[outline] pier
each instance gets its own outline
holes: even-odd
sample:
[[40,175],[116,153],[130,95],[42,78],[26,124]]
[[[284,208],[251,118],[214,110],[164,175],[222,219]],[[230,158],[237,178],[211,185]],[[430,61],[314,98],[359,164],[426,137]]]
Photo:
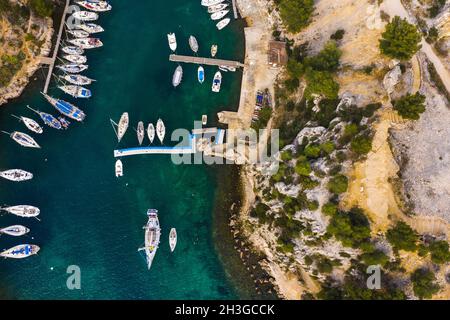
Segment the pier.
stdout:
[[49,70],[47,76],[44,87],[43,92],[46,93],[48,92],[48,89],[52,76],[55,63],[61,41],[63,31],[66,17],[69,8],[70,0],[66,0],[66,2],[62,16],[58,34],[53,54],[51,57],[42,57],[40,58],[41,64],[45,64],[49,66]]
[[236,0],[232,0],[232,4],[233,8],[234,19],[238,19],[238,12],[236,4]]
[[243,63],[236,61],[217,59],[200,57],[188,56],[172,54],[169,56],[169,60],[173,62],[191,63],[196,64],[216,66],[222,66],[233,67],[237,68],[242,67],[242,69],[245,65]]
[[193,154],[197,152],[197,143],[198,139],[208,137],[215,136],[213,144],[215,145],[222,144],[225,136],[225,130],[221,129],[213,128],[206,128],[202,129],[197,129],[193,130],[189,138],[189,146],[156,146],[140,147],[136,147],[114,150],[114,158],[136,155],[151,154]]

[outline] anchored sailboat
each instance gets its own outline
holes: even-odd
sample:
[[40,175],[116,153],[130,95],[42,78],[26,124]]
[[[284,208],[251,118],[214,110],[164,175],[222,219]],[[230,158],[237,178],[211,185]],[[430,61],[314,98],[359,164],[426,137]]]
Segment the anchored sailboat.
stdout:
[[36,245],[24,244],[23,244],[11,248],[0,253],[0,257],[1,256],[5,258],[11,258],[20,259],[24,258],[37,254],[40,249],[40,247]]
[[89,33],[90,34],[99,33],[104,31],[104,29],[99,25],[92,23],[86,23],[84,24],[80,24],[78,27],[83,30]]
[[154,209],[150,209],[147,211],[148,221],[145,227],[144,225],[145,233],[145,243],[144,247],[138,249],[138,251],[145,250],[147,265],[148,269],[150,269],[157,250],[160,242],[161,231],[158,218],[158,210]]
[[32,148],[41,148],[39,144],[30,136],[24,133],[16,131],[10,133],[3,131],[2,132],[6,134],[7,134],[17,143],[22,146]]
[[138,124],[137,132],[137,136],[139,144],[140,145],[142,145],[143,140],[145,136],[145,134],[144,125],[142,121],[139,121]]
[[10,226],[0,229],[0,235],[2,234],[6,234],[8,235],[17,237],[20,236],[27,234],[30,230],[30,229],[24,226],[20,225],[14,225]]
[[173,75],[172,83],[174,87],[177,87],[180,83],[182,79],[183,74],[183,70],[181,66],[178,66],[175,71]]
[[70,83],[76,85],[87,85],[91,84],[94,80],[82,75],[76,75],[68,74],[59,77]]
[[55,107],[60,113],[74,120],[78,121],[82,121],[86,118],[84,112],[72,104],[63,100],[59,99],[56,99],[44,93],[42,93],[43,95],[51,105]]
[[199,48],[197,40],[194,36],[191,35],[189,38],[189,43],[191,50],[195,53],[197,53]]
[[171,228],[169,236],[169,245],[172,253],[174,251],[177,243],[177,233],[175,228]]
[[156,129],[156,133],[162,145],[164,139],[165,133],[165,126],[162,120],[160,119],[158,119]]
[[60,121],[50,114],[38,111],[39,110],[34,110],[34,109],[28,106],[26,107],[28,108],[34,112],[39,115],[43,122],[50,127],[57,129],[62,129],[62,125],[61,125]]
[[3,210],[11,214],[22,217],[28,218],[33,217],[37,217],[40,213],[40,209],[36,207],[28,205],[16,205],[18,206],[13,206],[1,208],[1,210]]
[[155,129],[152,123],[150,123],[148,124],[147,133],[148,137],[150,141],[150,143],[153,143],[155,135]]
[[4,171],[0,171],[0,177],[11,181],[20,182],[32,179],[33,178],[33,174],[23,170],[19,169],[12,169]]
[[62,51],[67,54],[72,55],[80,55],[84,54],[84,50],[82,48],[75,46],[64,46],[63,48],[62,46]]
[[38,134],[42,134],[43,132],[43,128],[34,120],[26,117],[20,116],[20,117],[13,114],[12,115],[12,116],[18,119],[25,124],[26,127],[31,131]]
[[84,11],[77,11],[72,14],[72,18],[73,17],[76,19],[83,21],[94,21],[98,19],[98,14],[94,12]]
[[80,86],[74,85],[62,85],[64,86],[59,86],[57,87],[66,93],[76,98],[90,98],[92,95],[91,90],[88,89]]

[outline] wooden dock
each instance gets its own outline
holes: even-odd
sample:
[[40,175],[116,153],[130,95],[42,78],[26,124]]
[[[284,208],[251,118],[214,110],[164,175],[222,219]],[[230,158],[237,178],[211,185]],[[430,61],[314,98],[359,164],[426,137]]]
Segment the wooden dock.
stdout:
[[41,58],[41,63],[46,64],[50,67],[49,68],[46,80],[43,91],[45,93],[47,93],[50,82],[52,78],[53,71],[59,48],[61,41],[63,31],[67,13],[69,8],[70,0],[66,0],[64,11],[63,10],[61,21],[57,38],[53,54],[51,57],[43,58]]
[[235,20],[236,19],[238,19],[238,12],[236,4],[236,0],[232,0],[233,12]]
[[226,60],[209,58],[199,57],[190,56],[186,56],[180,55],[172,54],[169,56],[169,60],[175,62],[189,63],[205,65],[218,66],[224,66],[233,67],[237,68],[246,66],[244,64],[237,61]]

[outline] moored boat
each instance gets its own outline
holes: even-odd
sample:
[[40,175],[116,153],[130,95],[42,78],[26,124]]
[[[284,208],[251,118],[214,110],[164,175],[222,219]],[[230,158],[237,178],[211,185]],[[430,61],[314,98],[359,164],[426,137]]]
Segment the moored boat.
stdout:
[[80,86],[74,85],[62,85],[64,86],[59,86],[57,87],[66,93],[76,98],[90,98],[92,95],[91,90],[88,89]]
[[115,164],[115,173],[116,177],[122,177],[123,175],[123,164],[121,160],[119,159],[118,159]]
[[215,74],[213,81],[212,87],[212,91],[217,93],[218,92],[220,91],[222,79],[222,76],[220,71],[217,71]]
[[28,205],[16,205],[18,206],[13,206],[1,208],[3,210],[11,214],[21,217],[29,218],[32,217],[37,217],[40,213],[40,209],[36,207]]
[[198,81],[201,83],[203,83],[205,79],[204,68],[201,66],[199,66],[197,72],[198,77]]
[[27,106],[27,108],[28,108],[39,115],[43,122],[48,126],[60,130],[58,129],[62,129],[62,125],[61,124],[55,117],[50,114],[36,110],[32,109],[31,107]]
[[166,36],[168,37],[168,41],[170,49],[174,52],[176,51],[177,47],[177,43],[175,33],[170,33]]
[[68,40],[68,42],[77,46],[83,49],[89,49],[98,48],[103,46],[103,43],[97,38],[75,38],[77,39],[72,39]]
[[236,68],[234,67],[222,65],[218,67],[220,68],[219,69],[226,72],[231,71],[231,72],[235,72],[236,70]]
[[0,177],[1,177],[8,180],[16,182],[20,182],[30,180],[33,178],[33,174],[29,172],[19,169],[12,169],[4,171],[0,171]]
[[138,123],[137,132],[137,136],[139,144],[140,145],[142,145],[143,140],[145,136],[145,132],[144,125],[142,121],[139,121]]
[[219,4],[225,1],[226,0],[202,0],[201,3],[202,6],[209,6],[207,7]]
[[175,71],[173,75],[172,83],[174,87],[177,87],[180,83],[182,79],[183,74],[183,70],[181,66],[178,66]]
[[206,125],[207,123],[207,115],[202,115],[202,125]]
[[97,13],[88,11],[77,11],[72,14],[72,17],[75,17],[73,18],[83,21],[94,21],[98,19],[98,17],[99,17]]
[[150,141],[150,143],[153,143],[155,135],[155,129],[152,123],[149,123],[147,129],[147,135]]
[[211,46],[211,56],[214,57],[216,56],[218,50],[218,46],[214,44]]
[[214,13],[223,10],[228,7],[228,4],[224,3],[221,3],[219,4],[208,6],[208,13]]
[[219,11],[212,14],[211,17],[212,20],[218,20],[222,18],[228,14],[229,10],[221,10],[223,11]]
[[84,52],[85,51],[81,48],[77,46],[64,46],[63,48],[62,46],[62,51],[67,54],[72,55],[82,55]]
[[24,133],[16,131],[15,131],[11,133],[4,132],[4,133],[9,134],[12,139],[20,145],[25,147],[34,148],[40,148],[40,145],[30,136]]
[[70,103],[66,101],[60,99],[56,99],[44,93],[42,93],[43,95],[52,106],[62,114],[72,119],[80,122],[84,120],[86,116],[82,110]]
[[76,85],[87,85],[91,84],[94,80],[82,75],[68,74],[66,75],[61,76],[59,77],[70,83]]
[[40,247],[36,245],[26,244],[21,244],[4,251],[0,253],[0,256],[6,258],[11,258],[20,259],[29,257],[29,256],[37,254],[40,249]]
[[25,124],[26,127],[31,131],[38,134],[42,134],[43,132],[43,128],[34,120],[33,119],[21,116],[11,115],[14,117],[18,119]]
[[107,1],[76,1],[77,4],[89,10],[97,12],[104,12],[109,11],[113,8],[112,7]]
[[126,132],[128,128],[129,122],[129,116],[127,112],[126,112],[122,114],[118,124],[117,127],[117,132],[118,142],[120,142],[120,141]]
[[104,31],[104,28],[97,24],[91,23],[83,23],[85,24],[80,24],[78,27],[82,30],[83,30],[89,33],[90,34],[99,33]]
[[64,65],[59,65],[56,67],[67,73],[69,73],[73,74],[82,72],[89,68],[87,67],[89,66],[82,64],[62,64]]
[[74,37],[77,38],[85,38],[89,37],[89,33],[83,30],[70,30],[70,29],[66,31],[68,33]]
[[0,229],[0,234],[6,234],[8,235],[17,237],[20,236],[27,234],[30,230],[30,229],[24,226],[20,225],[14,225],[10,226],[3,228]]
[[150,269],[157,250],[160,242],[161,229],[160,228],[158,216],[158,210],[154,209],[150,209],[147,211],[148,219],[148,223],[144,226],[145,232],[145,240],[144,247],[138,249],[139,251],[143,250],[146,254],[147,267]]
[[189,38],[189,43],[191,50],[195,53],[197,53],[199,48],[197,40],[194,36],[191,35]]
[[169,245],[172,253],[174,251],[177,243],[177,233],[175,228],[171,228],[169,235]]
[[216,26],[218,30],[222,30],[224,28],[230,23],[231,19],[230,18],[226,18],[222,20],[217,23]]
[[165,136],[165,126],[162,120],[160,119],[158,119],[156,128],[156,132],[157,136],[162,144]]
[[82,55],[63,55],[63,58],[66,60],[75,64],[83,64],[87,62],[87,57]]

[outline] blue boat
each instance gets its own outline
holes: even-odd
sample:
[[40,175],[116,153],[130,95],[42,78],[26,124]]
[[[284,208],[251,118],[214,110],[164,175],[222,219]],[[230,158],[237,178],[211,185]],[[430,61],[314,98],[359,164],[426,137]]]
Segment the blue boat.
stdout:
[[66,101],[60,99],[56,99],[47,95],[48,94],[42,93],[52,106],[53,106],[62,114],[68,117],[69,118],[80,122],[84,120],[85,116],[84,112],[72,104]]
[[62,129],[62,125],[53,115],[43,112],[36,110],[28,106],[26,107],[28,108],[34,112],[39,115],[43,122],[48,126],[59,130]]
[[204,67],[200,66],[198,68],[198,81],[201,83],[203,83],[205,79]]

